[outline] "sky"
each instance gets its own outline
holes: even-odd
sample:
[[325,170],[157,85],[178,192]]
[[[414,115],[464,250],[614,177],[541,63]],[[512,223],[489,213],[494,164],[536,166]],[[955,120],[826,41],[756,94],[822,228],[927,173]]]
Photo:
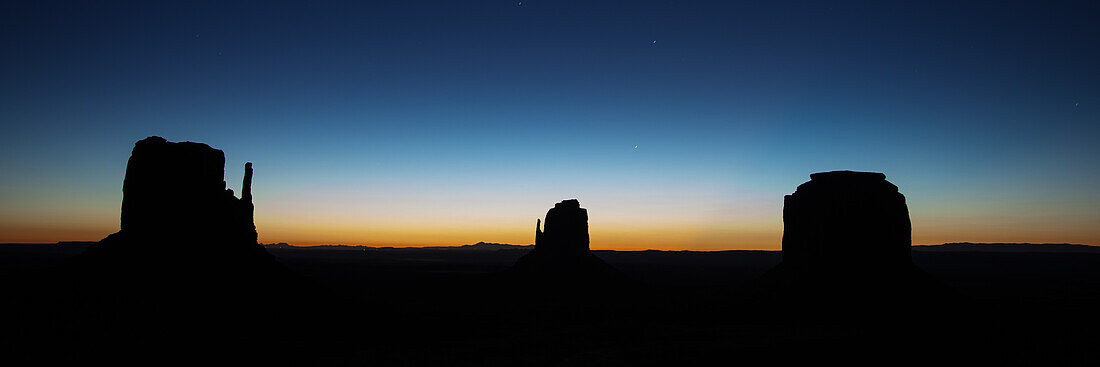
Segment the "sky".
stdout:
[[588,209],[593,249],[780,249],[783,198],[817,171],[850,170],[883,172],[907,198],[915,245],[954,242],[1043,242],[1100,244],[1100,18],[1097,1],[896,2],[688,1],[532,1],[72,2],[4,1],[0,14],[0,242],[95,241],[117,230],[126,162],[135,142],[153,134],[174,141],[201,141],[226,152],[226,182],[239,193],[244,162],[254,162],[256,221],[261,242],[411,246],[533,242],[535,221],[558,201],[575,197]]

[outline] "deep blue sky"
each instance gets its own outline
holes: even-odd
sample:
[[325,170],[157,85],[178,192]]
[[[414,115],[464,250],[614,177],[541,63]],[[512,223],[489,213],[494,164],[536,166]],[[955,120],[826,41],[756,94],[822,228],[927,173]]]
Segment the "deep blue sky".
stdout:
[[0,193],[0,241],[95,239],[116,230],[124,165],[133,143],[149,135],[207,143],[227,153],[227,178],[236,189],[244,161],[256,162],[257,223],[263,241],[417,244],[467,243],[479,241],[530,242],[532,222],[557,200],[576,196],[592,213],[593,247],[779,248],[781,199],[814,172],[842,169],[882,171],[908,196],[917,244],[950,241],[1031,241],[1100,243],[1100,108],[1100,2],[794,2],[386,1],[337,3],[293,2],[6,2],[0,10]]

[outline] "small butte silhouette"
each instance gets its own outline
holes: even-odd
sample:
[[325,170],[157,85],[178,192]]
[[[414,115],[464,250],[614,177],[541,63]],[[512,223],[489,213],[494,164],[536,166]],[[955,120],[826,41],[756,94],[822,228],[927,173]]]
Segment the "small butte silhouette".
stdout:
[[578,199],[568,199],[555,204],[546,214],[544,223],[540,220],[536,220],[535,247],[529,253],[518,259],[514,267],[519,273],[541,277],[549,277],[558,280],[578,280],[591,283],[600,281],[617,280],[625,280],[625,276],[602,260],[591,253],[587,209],[581,208]]

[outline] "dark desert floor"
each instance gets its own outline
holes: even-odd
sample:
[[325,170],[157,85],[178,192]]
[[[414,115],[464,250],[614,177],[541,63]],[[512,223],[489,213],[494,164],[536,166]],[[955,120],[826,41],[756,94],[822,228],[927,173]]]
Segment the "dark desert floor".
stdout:
[[[288,325],[284,332],[254,336],[272,361],[360,365],[423,365],[446,364],[483,365],[651,365],[753,362],[800,362],[823,358],[849,361],[890,362],[881,358],[931,361],[954,357],[956,362],[1087,365],[1097,361],[1098,321],[1095,311],[1100,304],[1100,253],[1089,247],[953,245],[913,248],[914,264],[955,290],[961,297],[937,309],[916,310],[917,315],[898,314],[881,320],[883,325],[801,322],[745,301],[744,286],[780,262],[779,251],[672,252],[668,251],[593,251],[635,282],[615,289],[595,285],[584,290],[511,276],[507,269],[529,248],[487,250],[439,249],[307,248],[267,247],[271,254],[322,292],[283,304],[267,305],[279,311],[268,322]],[[80,314],[67,294],[73,281],[59,276],[68,259],[82,252],[87,244],[0,244],[0,273],[14,319],[6,345],[17,353],[34,349],[39,342],[65,345],[32,361],[81,361],[90,348],[110,344],[92,339],[118,337],[117,330],[100,334],[70,324]]]

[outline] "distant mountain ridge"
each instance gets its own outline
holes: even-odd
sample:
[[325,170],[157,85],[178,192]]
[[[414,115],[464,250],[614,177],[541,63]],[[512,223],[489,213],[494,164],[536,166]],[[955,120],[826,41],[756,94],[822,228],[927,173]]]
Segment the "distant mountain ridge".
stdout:
[[961,242],[959,243],[948,243],[937,245],[918,245],[912,246],[912,251],[925,252],[1001,252],[1024,253],[1100,253],[1100,246],[1087,245],[1081,244],[1057,243],[979,243]]
[[[1100,253],[1100,246],[1079,244],[1059,243],[982,243],[959,242],[934,245],[912,245],[912,251],[923,252],[995,252],[1036,253]],[[358,250],[362,251],[389,250],[433,250],[478,251],[517,250],[532,249],[534,245],[518,245],[482,242],[474,244],[457,246],[433,246],[411,247],[375,246],[351,245],[332,245],[298,246],[282,243],[263,244],[266,248],[281,249],[322,250]],[[592,250],[596,252],[704,252],[742,252],[747,251],[760,252],[781,251],[779,250],[717,250],[713,251],[677,250],[651,250]]]
[[[923,252],[1002,252],[1025,253],[1100,253],[1100,246],[1093,245],[1062,243],[981,243],[959,242],[934,245],[912,245],[912,251]],[[264,247],[271,249],[330,250],[442,250],[477,251],[516,250],[532,249],[534,245],[518,245],[495,243],[479,242],[475,244],[456,246],[396,247],[388,246],[378,247],[372,246],[342,245],[297,246],[282,242],[278,243],[263,244]],[[592,250],[597,253],[614,252],[677,252],[686,253],[697,252],[701,253],[712,252],[742,252],[746,251],[759,252],[768,252],[780,250],[725,250],[707,251],[685,250]],[[50,245],[72,247],[86,247],[96,241],[61,241],[56,243],[4,243],[0,245],[9,245],[35,246]]]
[[467,251],[490,251],[531,249],[534,245],[519,245],[479,242],[475,244],[456,246],[434,246],[412,247],[402,247],[384,246],[380,247],[356,245],[327,245],[305,246],[296,246],[285,243],[264,244],[266,248],[285,249],[322,250],[428,250],[444,250]]

